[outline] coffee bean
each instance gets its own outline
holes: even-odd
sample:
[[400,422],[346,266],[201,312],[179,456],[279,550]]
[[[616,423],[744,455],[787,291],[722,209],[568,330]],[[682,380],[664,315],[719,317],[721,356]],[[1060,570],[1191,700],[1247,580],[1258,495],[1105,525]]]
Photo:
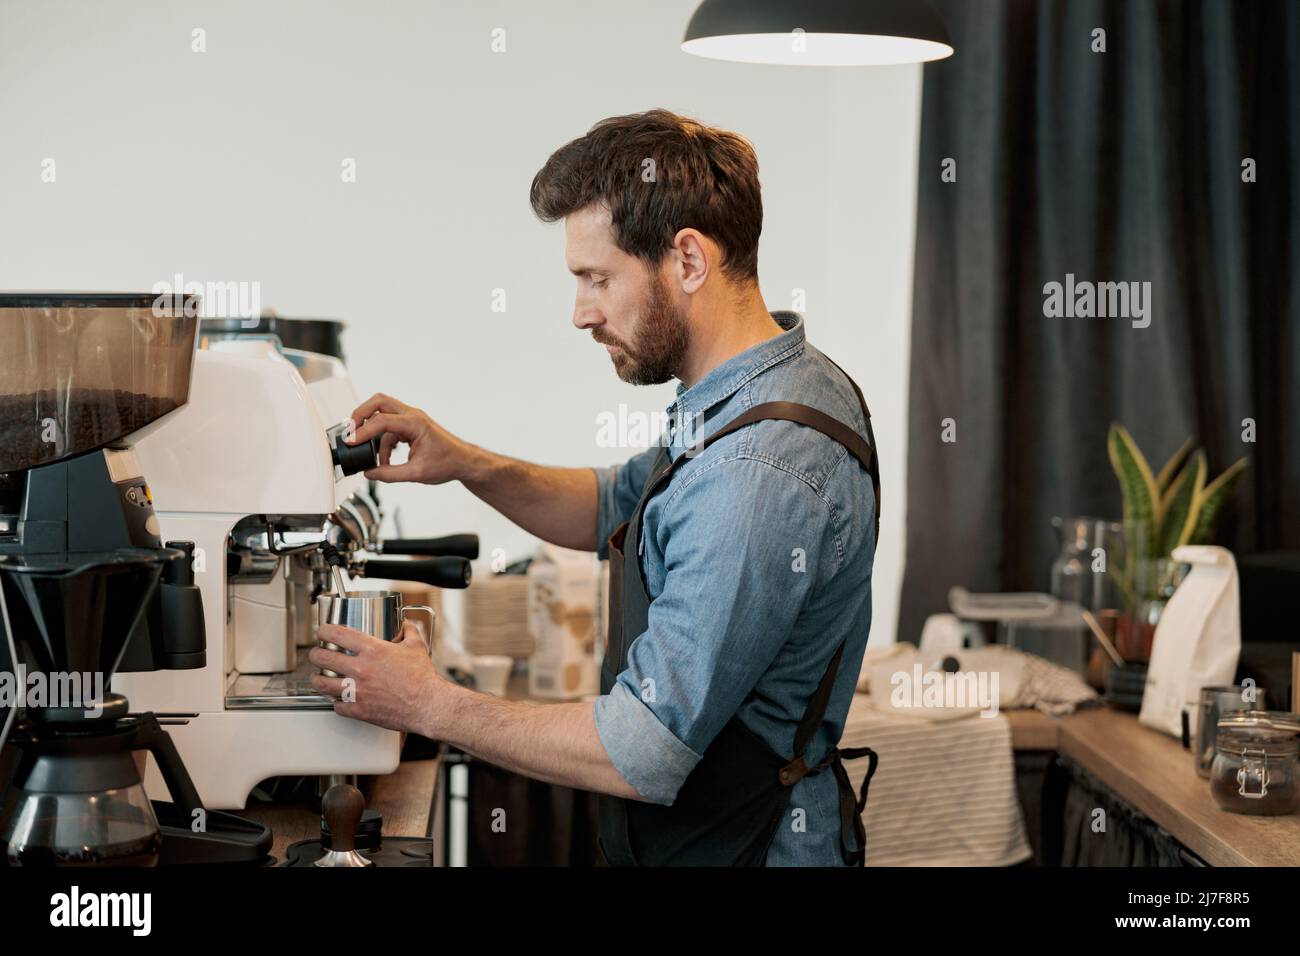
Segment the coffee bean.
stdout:
[[20,471],[51,462],[66,456],[82,453],[125,437],[179,406],[175,398],[113,389],[75,390],[69,395],[51,389],[16,395],[0,395],[0,472]]

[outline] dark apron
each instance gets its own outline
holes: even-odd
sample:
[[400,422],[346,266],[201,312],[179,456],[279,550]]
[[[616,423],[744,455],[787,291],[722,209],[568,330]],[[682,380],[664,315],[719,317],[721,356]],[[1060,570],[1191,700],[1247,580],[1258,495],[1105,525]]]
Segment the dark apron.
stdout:
[[[866,840],[861,816],[878,757],[870,748],[833,749],[821,763],[809,768],[803,757],[823,719],[845,648],[839,645],[798,723],[792,759],[778,754],[733,715],[706,750],[669,807],[604,795],[599,796],[600,846],[606,863],[616,866],[693,865],[762,866],[788,806],[792,788],[801,778],[830,769],[837,780],[841,822],[841,853],[846,865],[864,865]],[[648,626],[649,599],[639,561],[641,520],[648,499],[668,484],[678,465],[693,456],[686,453],[671,461],[666,447],[660,450],[633,515],[609,537],[610,607],[607,642],[601,670],[601,693],[608,694],[627,664],[628,647]],[[807,405],[785,402],[763,402],[737,417],[692,449],[694,455],[724,436],[761,420],[787,420],[815,429],[843,445],[868,470],[875,492],[875,522],[878,537],[880,509],[879,476],[869,412],[860,389],[850,380],[861,405],[870,444],[849,426]],[[855,796],[842,760],[870,758],[860,794]]]

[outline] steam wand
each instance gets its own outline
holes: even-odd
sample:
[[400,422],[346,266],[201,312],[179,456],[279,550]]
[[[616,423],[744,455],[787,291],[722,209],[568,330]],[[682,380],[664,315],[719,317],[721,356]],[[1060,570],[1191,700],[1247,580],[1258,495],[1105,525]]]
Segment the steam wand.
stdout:
[[336,591],[339,597],[343,598],[347,596],[342,577],[341,570],[343,563],[342,558],[333,544],[326,542],[321,545],[322,555],[331,568]]

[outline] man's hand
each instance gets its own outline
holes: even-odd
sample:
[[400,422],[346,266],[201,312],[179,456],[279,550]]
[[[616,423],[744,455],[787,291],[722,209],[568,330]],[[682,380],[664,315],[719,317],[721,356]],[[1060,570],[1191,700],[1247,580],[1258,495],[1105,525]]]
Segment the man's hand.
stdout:
[[313,675],[310,684],[318,691],[341,698],[334,711],[393,730],[415,732],[451,745],[495,765],[549,782],[632,799],[643,799],[611,762],[598,736],[592,703],[537,703],[505,700],[465,689],[440,677],[413,625],[406,625],[399,641],[390,643],[349,628],[323,623],[318,630],[319,638],[354,652],[355,656],[316,647],[309,652],[310,662],[344,676],[336,678]]
[[[434,485],[462,479],[472,447],[449,433],[422,411],[383,394],[375,394],[352,413],[355,433],[349,444],[364,442],[382,434],[379,455],[379,466],[364,472],[366,478],[390,482],[420,482]],[[392,450],[399,442],[409,445],[408,461],[400,465],[390,464]]]
[[352,655],[317,647],[311,649],[308,656],[311,663],[343,676],[332,677],[316,674],[309,679],[314,689],[341,699],[335,706],[335,712],[390,729],[431,735],[442,722],[438,714],[447,707],[456,688],[438,674],[427,647],[413,624],[407,623],[396,641],[387,642],[353,629],[331,624],[321,624],[317,632],[320,639],[352,651]]
[[[349,444],[368,441],[381,435],[378,466],[365,471],[365,478],[389,482],[418,482],[435,485],[460,480],[469,491],[530,533],[566,548],[595,550],[599,505],[599,491],[595,472],[589,468],[558,468],[536,465],[495,454],[453,436],[422,411],[383,394],[376,394],[351,413],[355,432]],[[392,449],[401,442],[410,448],[406,464],[391,464]]]

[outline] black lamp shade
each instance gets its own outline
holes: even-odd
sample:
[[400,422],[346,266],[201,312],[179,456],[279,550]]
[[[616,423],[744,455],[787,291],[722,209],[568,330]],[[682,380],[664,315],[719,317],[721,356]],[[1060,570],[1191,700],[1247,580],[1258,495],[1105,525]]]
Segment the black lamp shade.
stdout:
[[880,65],[922,62],[948,57],[954,51],[942,19],[927,0],[703,0],[688,25],[681,49],[699,56],[744,62],[795,65]]

